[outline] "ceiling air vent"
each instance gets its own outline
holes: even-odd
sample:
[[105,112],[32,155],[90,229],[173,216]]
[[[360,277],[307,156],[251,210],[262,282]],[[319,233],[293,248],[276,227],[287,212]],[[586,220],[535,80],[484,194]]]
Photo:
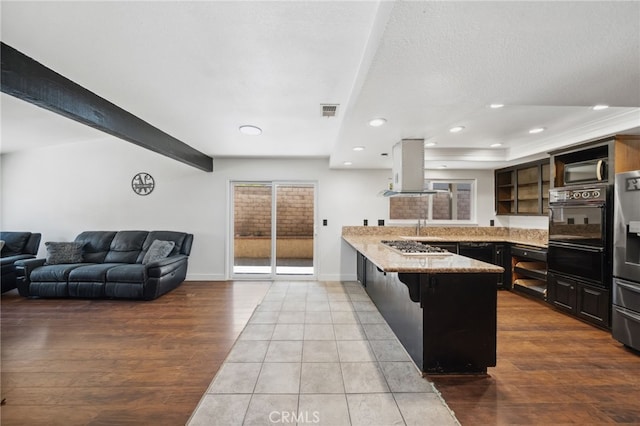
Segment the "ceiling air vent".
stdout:
[[335,117],[337,111],[338,105],[336,104],[321,104],[322,110],[322,117]]

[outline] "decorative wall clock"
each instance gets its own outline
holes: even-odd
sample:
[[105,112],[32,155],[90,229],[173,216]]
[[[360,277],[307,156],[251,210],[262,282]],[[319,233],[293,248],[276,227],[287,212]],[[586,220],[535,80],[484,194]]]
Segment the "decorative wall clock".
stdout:
[[134,192],[139,195],[144,196],[149,195],[153,190],[155,186],[155,182],[153,178],[150,174],[144,172],[140,172],[133,177],[131,185]]

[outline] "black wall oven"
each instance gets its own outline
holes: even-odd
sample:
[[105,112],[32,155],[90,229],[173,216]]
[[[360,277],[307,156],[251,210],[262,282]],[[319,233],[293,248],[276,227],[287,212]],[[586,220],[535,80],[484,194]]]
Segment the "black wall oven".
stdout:
[[590,282],[597,285],[605,285],[607,277],[607,266],[606,257],[602,249],[578,246],[552,245],[550,241],[548,252],[548,269],[572,277]]
[[609,184],[592,184],[550,189],[549,204],[549,243],[547,259],[550,289],[549,302],[601,326],[610,327],[610,287],[612,268],[612,192]]
[[594,185],[557,188],[550,190],[549,206],[549,236],[548,269],[589,281],[605,286],[610,278],[611,262],[611,227],[612,215],[610,186],[606,184],[592,184]]

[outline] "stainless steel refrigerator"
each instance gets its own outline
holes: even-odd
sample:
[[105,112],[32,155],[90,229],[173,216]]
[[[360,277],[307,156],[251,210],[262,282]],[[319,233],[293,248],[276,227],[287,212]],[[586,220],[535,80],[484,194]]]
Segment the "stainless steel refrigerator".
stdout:
[[640,350],[640,170],[615,174],[614,220],[613,284],[612,331],[613,337],[625,345],[636,350]]

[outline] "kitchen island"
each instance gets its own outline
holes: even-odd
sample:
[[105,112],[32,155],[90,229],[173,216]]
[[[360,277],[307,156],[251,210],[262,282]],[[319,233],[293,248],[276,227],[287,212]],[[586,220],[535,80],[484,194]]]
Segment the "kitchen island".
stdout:
[[343,234],[343,238],[357,253],[358,278],[384,318],[423,374],[486,374],[487,367],[496,366],[496,304],[498,276],[504,271],[502,267],[450,253],[403,254],[380,242],[386,238],[380,236]]

